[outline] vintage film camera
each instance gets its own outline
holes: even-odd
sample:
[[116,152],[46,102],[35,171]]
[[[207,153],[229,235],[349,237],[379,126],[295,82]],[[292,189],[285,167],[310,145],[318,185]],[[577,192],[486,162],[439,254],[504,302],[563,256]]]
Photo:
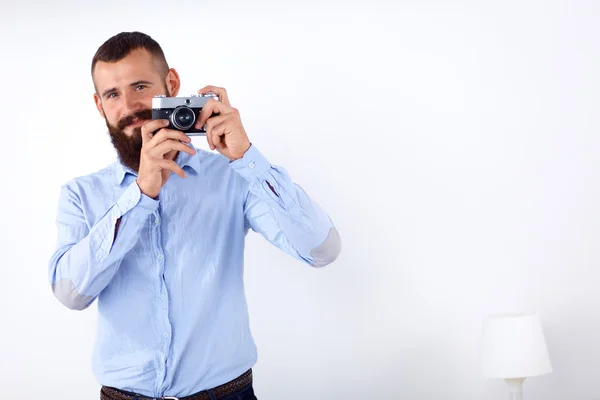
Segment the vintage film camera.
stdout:
[[169,120],[169,125],[165,128],[179,130],[188,136],[202,136],[206,135],[205,126],[197,129],[194,126],[201,110],[210,98],[219,99],[215,92],[208,92],[205,94],[193,94],[189,97],[168,97],[164,95],[157,95],[152,100],[152,120],[161,119]]

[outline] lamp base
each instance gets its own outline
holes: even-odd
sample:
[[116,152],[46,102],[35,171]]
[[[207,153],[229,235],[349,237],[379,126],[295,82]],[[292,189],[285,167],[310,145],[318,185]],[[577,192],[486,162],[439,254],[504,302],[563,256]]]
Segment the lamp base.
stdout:
[[523,382],[525,381],[525,378],[510,378],[505,380],[508,386],[509,397],[507,398],[510,400],[523,400],[522,391]]

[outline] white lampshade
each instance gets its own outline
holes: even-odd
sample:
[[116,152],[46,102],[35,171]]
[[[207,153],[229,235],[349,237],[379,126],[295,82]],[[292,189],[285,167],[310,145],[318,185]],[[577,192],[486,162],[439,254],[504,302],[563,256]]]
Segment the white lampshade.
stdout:
[[481,356],[483,375],[490,378],[523,378],[540,375],[552,372],[552,368],[540,320],[537,315],[517,314],[500,314],[486,317],[484,321],[481,346]]

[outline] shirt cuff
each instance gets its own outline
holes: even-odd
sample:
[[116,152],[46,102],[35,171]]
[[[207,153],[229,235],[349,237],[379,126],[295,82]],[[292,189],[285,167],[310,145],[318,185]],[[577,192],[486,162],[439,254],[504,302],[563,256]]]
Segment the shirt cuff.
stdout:
[[250,148],[246,152],[243,157],[230,163],[231,167],[245,179],[250,182],[254,182],[260,180],[271,167],[269,162],[262,154],[255,145],[251,144]]
[[129,216],[135,219],[141,220],[158,209],[159,201],[150,198],[142,193],[135,180],[123,193],[116,203],[121,213],[121,216],[129,212],[130,212]]

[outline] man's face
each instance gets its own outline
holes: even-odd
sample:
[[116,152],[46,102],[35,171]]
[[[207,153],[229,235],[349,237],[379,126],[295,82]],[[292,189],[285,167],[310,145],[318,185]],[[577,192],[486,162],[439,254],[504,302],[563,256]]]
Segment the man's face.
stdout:
[[101,114],[105,119],[112,142],[122,162],[137,172],[139,166],[140,152],[142,147],[141,126],[151,119],[152,98],[156,95],[170,95],[165,80],[158,71],[150,53],[143,49],[133,51],[120,61],[112,63],[102,62],[97,63],[94,70],[94,80],[97,91],[94,95],[95,102]]

